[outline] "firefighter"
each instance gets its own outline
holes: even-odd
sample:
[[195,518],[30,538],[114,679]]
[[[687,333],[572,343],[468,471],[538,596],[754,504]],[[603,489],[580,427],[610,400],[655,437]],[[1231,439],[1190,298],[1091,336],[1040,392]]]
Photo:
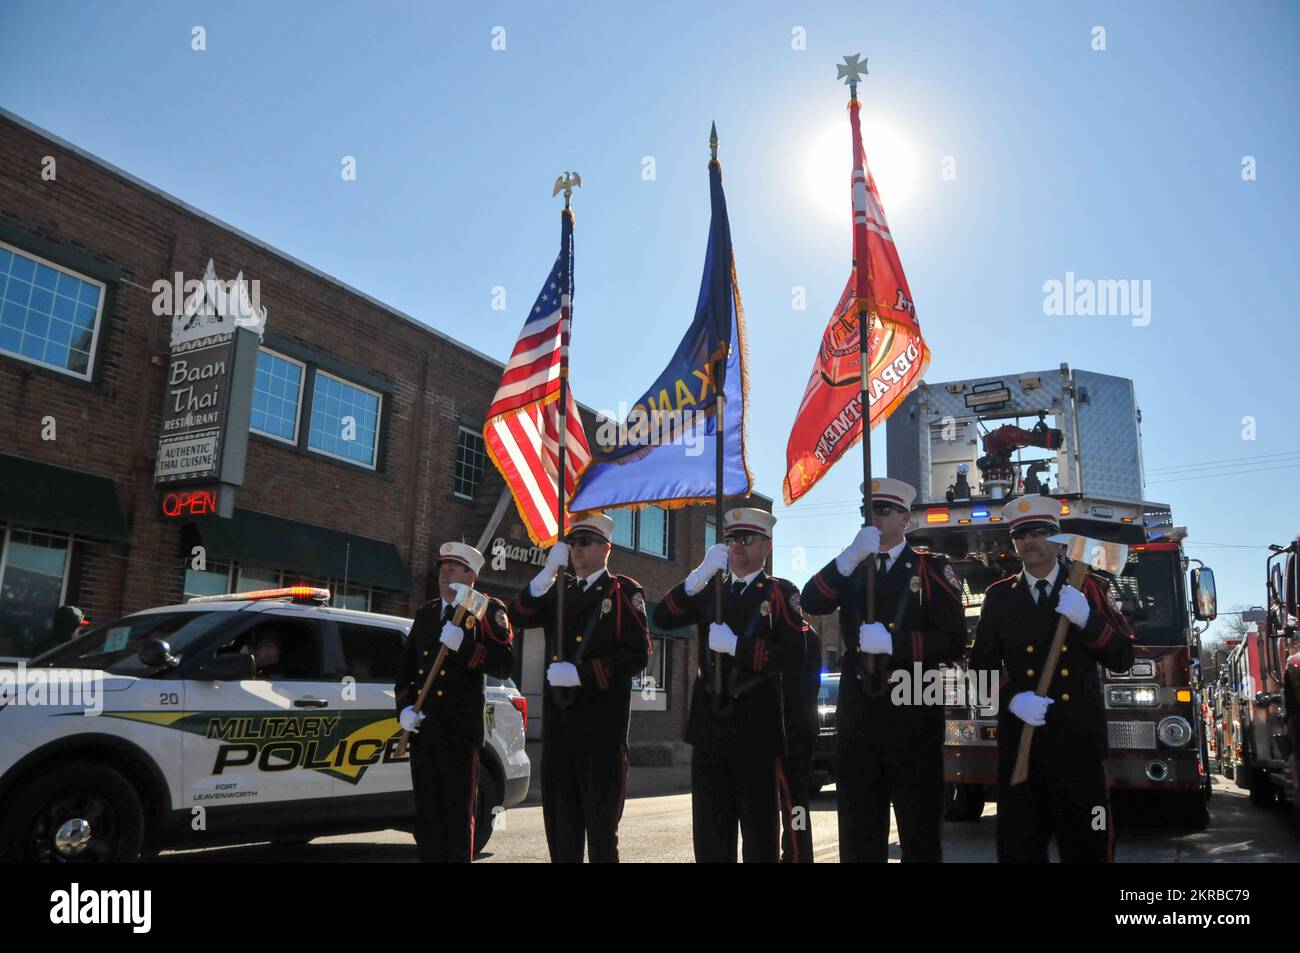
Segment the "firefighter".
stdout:
[[[913,704],[923,693],[904,689],[925,672],[937,673],[939,664],[959,662],[966,644],[960,581],[944,557],[914,552],[905,540],[916,490],[901,480],[875,477],[872,482],[871,525],[860,529],[852,542],[803,587],[803,609],[817,616],[839,609],[844,646],[836,724],[836,775],[841,862],[887,862],[892,801],[904,863],[942,861],[943,763],[944,712],[941,704]],[[876,560],[875,621],[865,622],[865,574],[856,571],[867,558]],[[868,676],[866,655],[879,655],[877,677]]]
[[[541,777],[544,824],[551,861],[557,863],[582,863],[585,842],[589,862],[618,862],[618,828],[626,795],[627,747],[632,679],[646,669],[650,648],[644,593],[636,579],[608,572],[614,520],[596,512],[575,520],[565,539],[552,546],[542,571],[520,591],[511,608],[512,617],[519,627],[543,626],[549,661],[543,703],[543,747]],[[557,644],[557,578],[571,558],[574,578],[563,580],[563,645]]]
[[812,753],[820,727],[818,708],[822,662],[821,639],[806,617],[803,622],[804,640],[804,664],[798,672],[782,676],[783,702],[787,743],[787,753],[783,760],[786,785],[781,791],[782,828],[781,861],[785,863],[813,863],[813,840],[811,828],[812,772]]
[[[1001,510],[1023,570],[987,588],[970,659],[971,672],[1000,672],[998,740],[998,810],[997,853],[999,862],[1048,862],[1048,842],[1055,837],[1061,862],[1112,862],[1114,833],[1104,766],[1108,741],[1097,663],[1113,671],[1127,671],[1133,663],[1133,632],[1097,578],[1087,577],[1081,592],[1066,583],[1067,571],[1060,558],[1061,546],[1047,539],[1059,531],[1060,503],[1050,497],[1034,496],[1012,500]],[[1071,624],[1046,698],[1035,694],[1041,666],[1048,655],[1059,617],[1065,616]],[[1014,787],[1009,784],[1025,724],[1035,726],[1027,781]]]
[[[733,508],[724,513],[725,544],[715,544],[706,552],[704,560],[655,607],[654,624],[667,630],[694,623],[699,637],[699,667],[692,695],[685,738],[693,747],[691,765],[692,815],[695,860],[699,862],[736,862],[738,827],[745,862],[778,862],[780,847],[780,791],[788,786],[784,775],[785,731],[782,709],[782,675],[796,676],[803,664],[805,639],[797,589],[787,580],[767,576],[763,567],[771,551],[772,514],[753,508]],[[722,623],[715,622],[715,590],[709,584],[718,572],[723,572]],[[720,666],[722,691],[715,691],[715,665]]]
[[[454,582],[473,588],[485,559],[479,551],[463,543],[447,542],[440,547],[438,567],[439,596],[417,610],[400,664],[395,685],[395,701],[402,729],[412,732],[410,763],[416,806],[415,832],[421,862],[470,862],[473,855],[479,755],[484,739],[484,677],[509,678],[514,666],[513,635],[504,603],[491,598],[481,619],[470,616],[454,624]],[[443,646],[449,650],[420,711],[413,707]]]

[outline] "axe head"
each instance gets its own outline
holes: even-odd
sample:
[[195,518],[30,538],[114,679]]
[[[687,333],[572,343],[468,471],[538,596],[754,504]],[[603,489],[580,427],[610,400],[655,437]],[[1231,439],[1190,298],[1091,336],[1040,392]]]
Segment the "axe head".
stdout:
[[459,583],[451,583],[450,588],[457,594],[452,604],[453,608],[464,610],[465,615],[471,615],[478,619],[482,619],[489,602],[489,597],[475,590],[469,586]]
[[1099,570],[1114,575],[1122,574],[1127,558],[1128,546],[1122,543],[1106,542],[1075,534],[1063,533],[1049,537],[1049,541],[1062,545],[1065,550],[1065,555],[1072,561],[1085,563],[1093,570]]

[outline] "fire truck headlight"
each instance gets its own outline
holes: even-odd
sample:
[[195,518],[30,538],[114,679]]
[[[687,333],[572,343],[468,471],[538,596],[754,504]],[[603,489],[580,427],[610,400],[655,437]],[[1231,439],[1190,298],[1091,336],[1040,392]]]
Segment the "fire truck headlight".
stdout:
[[1141,707],[1152,707],[1159,705],[1159,687],[1154,685],[1142,685],[1130,686],[1112,685],[1107,688],[1107,702],[1109,707],[1116,708]]
[[1158,736],[1163,743],[1170,747],[1183,747],[1192,739],[1192,730],[1188,721],[1180,716],[1171,716],[1163,719],[1158,726]]
[[1135,705],[1148,706],[1154,706],[1158,704],[1158,691],[1153,687],[1139,687],[1134,689],[1133,694],[1133,702]]

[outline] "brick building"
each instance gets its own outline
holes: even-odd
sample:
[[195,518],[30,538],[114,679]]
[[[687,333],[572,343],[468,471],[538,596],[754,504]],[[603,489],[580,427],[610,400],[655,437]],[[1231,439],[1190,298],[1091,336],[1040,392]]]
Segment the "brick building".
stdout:
[[[338,605],[408,616],[437,591],[433,560],[439,543],[453,538],[476,545],[488,555],[480,588],[508,599],[533,576],[545,554],[531,547],[503,483],[483,452],[481,426],[503,365],[4,111],[0,115],[0,655],[29,655],[57,605],[75,603],[97,624],[145,607],[179,602],[189,596],[307,582],[331,587]],[[244,480],[236,491],[233,517],[180,515],[154,480],[166,386],[172,310],[155,307],[155,281],[201,277],[210,259],[219,277],[255,280],[267,318],[257,362]],[[713,535],[711,510],[616,511],[618,537],[610,568],[640,579],[653,603],[698,563]],[[656,690],[635,698],[630,745],[637,762],[679,760],[695,647],[683,634],[656,632],[651,668]],[[515,678],[538,716],[543,664],[539,632],[523,633]],[[340,443],[335,427],[346,410],[358,424],[357,433]]]

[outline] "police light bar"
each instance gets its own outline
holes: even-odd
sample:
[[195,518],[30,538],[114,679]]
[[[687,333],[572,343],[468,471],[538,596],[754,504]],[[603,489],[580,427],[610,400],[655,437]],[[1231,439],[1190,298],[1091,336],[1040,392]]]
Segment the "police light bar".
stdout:
[[189,604],[234,601],[256,601],[288,598],[296,602],[305,602],[328,603],[331,597],[330,590],[311,586],[292,586],[281,588],[207,596],[193,597],[188,600]]

